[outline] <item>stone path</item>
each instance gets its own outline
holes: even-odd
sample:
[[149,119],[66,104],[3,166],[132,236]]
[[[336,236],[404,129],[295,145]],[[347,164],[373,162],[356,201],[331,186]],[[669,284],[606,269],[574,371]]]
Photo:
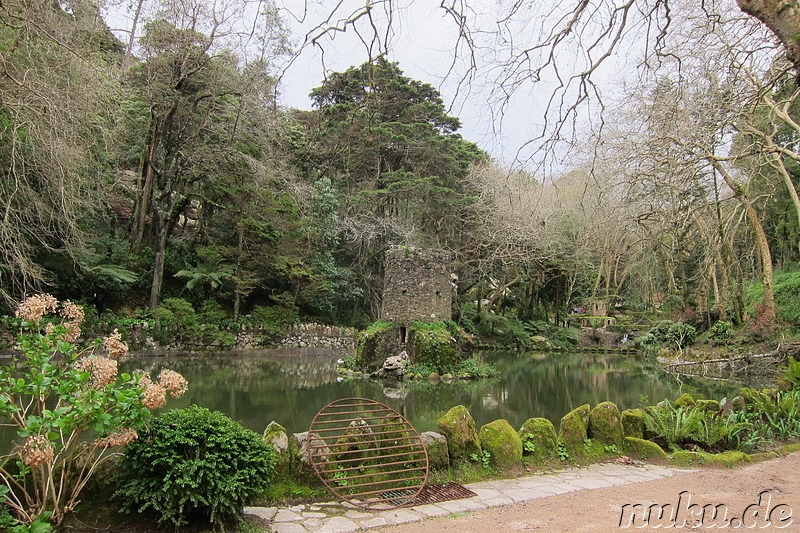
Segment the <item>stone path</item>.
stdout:
[[654,465],[631,465],[607,463],[511,479],[485,481],[464,485],[477,495],[464,499],[397,509],[374,511],[366,511],[346,502],[331,502],[295,505],[290,507],[249,507],[245,509],[245,515],[256,517],[267,523],[272,533],[303,533],[307,532],[324,533],[342,533],[419,521],[428,518],[479,510],[586,489],[593,489],[660,479],[673,476],[676,470]]

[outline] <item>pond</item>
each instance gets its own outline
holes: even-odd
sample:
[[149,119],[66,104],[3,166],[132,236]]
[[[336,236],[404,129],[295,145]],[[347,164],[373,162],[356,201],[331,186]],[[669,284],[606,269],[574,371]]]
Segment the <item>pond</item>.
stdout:
[[607,353],[487,352],[482,357],[498,366],[500,377],[482,380],[443,382],[391,382],[362,378],[341,378],[336,374],[338,354],[319,356],[277,355],[270,352],[244,356],[240,355],[132,357],[121,363],[122,370],[143,369],[155,375],[160,368],[170,368],[183,374],[189,381],[189,392],[179,399],[169,401],[167,408],[183,407],[193,404],[220,411],[260,434],[272,419],[284,426],[290,434],[307,430],[315,414],[329,402],[346,397],[365,397],[386,404],[404,415],[420,431],[438,431],[436,422],[450,407],[461,404],[467,407],[479,426],[503,417],[517,429],[530,417],[549,418],[557,428],[561,417],[574,408],[587,403],[593,406],[602,401],[613,401],[622,409],[638,407],[643,402],[656,403],[665,398],[674,399],[684,392],[697,393],[716,399],[737,394],[741,384],[671,376],[654,367],[647,367],[634,358]]

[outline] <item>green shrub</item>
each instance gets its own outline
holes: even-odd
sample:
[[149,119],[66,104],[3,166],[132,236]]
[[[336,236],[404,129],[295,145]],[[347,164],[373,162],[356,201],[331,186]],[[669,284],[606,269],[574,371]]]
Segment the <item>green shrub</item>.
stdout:
[[170,298],[164,300],[157,308],[153,310],[153,317],[160,322],[162,326],[181,329],[186,329],[191,328],[198,323],[198,317],[191,303],[181,298]]
[[718,321],[709,329],[709,338],[714,341],[720,344],[727,344],[733,336],[733,326],[731,322],[725,321]]
[[697,330],[691,325],[679,322],[675,322],[669,326],[666,336],[666,340],[677,347],[680,350],[692,344],[695,340],[697,336]]
[[246,502],[266,489],[270,482],[274,465],[274,453],[272,447],[263,442],[261,436],[243,427],[223,414],[195,406],[169,411],[158,418],[129,445],[123,458],[117,481],[119,488],[114,495],[122,501],[122,510],[142,512],[151,509],[160,515],[157,521],[161,524],[170,523],[177,529],[195,520],[207,520],[219,528],[225,520],[239,518]]

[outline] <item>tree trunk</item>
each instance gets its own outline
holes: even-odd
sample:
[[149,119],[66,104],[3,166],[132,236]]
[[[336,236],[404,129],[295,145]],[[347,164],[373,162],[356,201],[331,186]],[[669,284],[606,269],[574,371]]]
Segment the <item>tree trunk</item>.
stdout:
[[756,18],[769,28],[782,44],[789,60],[793,65],[796,71],[800,76],[800,42],[797,37],[800,33],[800,7],[796,0],[737,0],[737,4],[743,12]]
[[150,298],[150,311],[154,310],[159,304],[160,294],[163,278],[165,255],[165,251],[168,238],[168,232],[159,213],[154,213],[154,224],[156,232],[156,243],[154,259],[154,268]]
[[764,291],[763,304],[764,308],[763,315],[767,321],[773,320],[776,316],[774,292],[774,280],[771,253],[767,237],[757,213],[745,195],[740,184],[736,182],[719,161],[712,157],[710,162],[722,176],[726,183],[733,192],[735,197],[745,211],[747,219],[755,235],[761,261],[762,273],[762,280]]

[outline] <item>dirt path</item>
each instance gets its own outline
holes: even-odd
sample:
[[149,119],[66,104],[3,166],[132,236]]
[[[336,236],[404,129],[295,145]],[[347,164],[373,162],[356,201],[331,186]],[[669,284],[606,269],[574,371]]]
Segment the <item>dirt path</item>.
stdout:
[[[746,467],[727,470],[704,470],[681,472],[671,478],[606,488],[574,492],[481,511],[372,530],[384,533],[505,533],[525,531],[555,532],[611,532],[625,530],[639,530],[696,531],[739,528],[743,530],[800,532],[800,452],[788,456]],[[648,520],[645,516],[648,507],[654,504],[665,511],[661,524],[654,511]],[[627,505],[645,504],[638,509],[627,508],[623,517],[623,506]],[[712,506],[720,505],[716,519],[712,514]]]

